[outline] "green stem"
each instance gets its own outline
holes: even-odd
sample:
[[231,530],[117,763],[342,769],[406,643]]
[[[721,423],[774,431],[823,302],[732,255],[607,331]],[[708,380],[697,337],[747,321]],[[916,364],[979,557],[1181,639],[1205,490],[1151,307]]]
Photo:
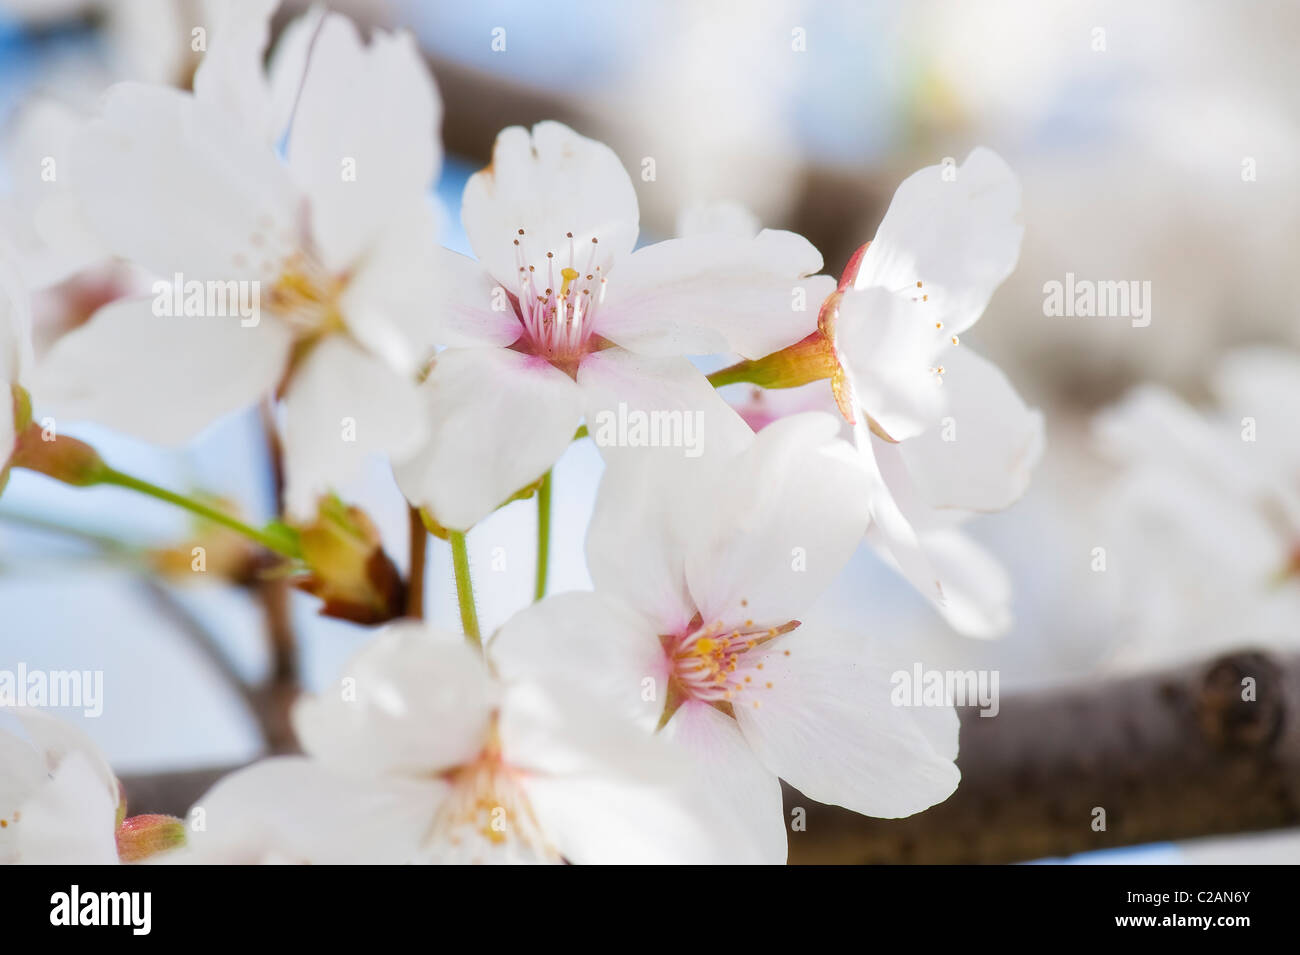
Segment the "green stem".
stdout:
[[291,541],[255,528],[219,510],[192,498],[171,491],[141,479],[106,466],[96,483],[120,487],[138,492],[177,506],[205,519],[230,529],[260,544],[269,550],[291,558],[301,557],[298,549]]
[[466,637],[471,643],[482,645],[474,599],[465,532],[449,531],[448,538],[451,546],[456,584],[458,602],[462,625]]
[[709,382],[716,388],[739,383],[751,383],[767,389],[777,389],[797,387],[834,376],[840,368],[830,338],[817,330],[798,342],[758,359],[744,360],[708,375]]
[[752,383],[755,375],[753,361],[743,361],[707,375],[708,382],[714,387],[718,388],[737,383]]
[[536,578],[534,600],[541,601],[547,592],[550,539],[552,488],[552,471],[548,471],[543,477],[537,491],[538,506]]

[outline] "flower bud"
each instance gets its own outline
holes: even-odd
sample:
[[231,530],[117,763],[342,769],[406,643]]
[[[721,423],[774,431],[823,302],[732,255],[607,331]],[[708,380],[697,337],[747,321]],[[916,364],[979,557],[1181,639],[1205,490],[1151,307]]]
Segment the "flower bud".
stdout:
[[185,823],[177,817],[159,814],[146,814],[125,818],[116,829],[116,841],[119,860],[124,863],[139,862],[158,853],[183,846],[186,840]]
[[10,460],[10,466],[32,470],[70,485],[84,487],[101,483],[110,471],[94,448],[82,441],[62,435],[48,434],[38,423],[29,422],[24,430],[19,434],[14,452]]
[[308,572],[293,583],[324,601],[323,614],[366,624],[380,623],[403,615],[405,587],[397,568],[383,550],[379,532],[361,509],[345,505],[333,494],[321,499],[314,522],[298,527],[300,550]]

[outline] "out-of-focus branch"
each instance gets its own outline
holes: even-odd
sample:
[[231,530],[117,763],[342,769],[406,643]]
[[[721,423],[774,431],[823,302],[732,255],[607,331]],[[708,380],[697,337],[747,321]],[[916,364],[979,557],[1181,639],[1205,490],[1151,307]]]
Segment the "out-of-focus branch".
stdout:
[[419,620],[424,619],[425,574],[427,555],[428,533],[418,508],[408,505],[409,554],[406,602],[406,616]]
[[[1281,660],[1260,653],[1240,652],[1181,670],[1106,683],[1003,698],[998,716],[986,719],[970,708],[963,711],[959,764],[963,779],[956,793],[943,804],[904,820],[877,820],[813,803],[787,788],[787,808],[807,806],[806,831],[790,833],[791,863],[1001,863],[1151,842],[1300,825],[1300,657]],[[1246,679],[1254,681],[1254,700],[1242,699]],[[1104,810],[1105,830],[1093,829],[1098,809]]]
[[[258,579],[253,587],[262,610],[270,656],[270,667],[266,681],[254,690],[256,712],[267,746],[272,753],[289,753],[300,751],[291,727],[290,710],[299,690],[297,639],[293,625],[290,588],[287,579],[275,575]],[[284,475],[283,451],[270,402],[263,401],[260,407],[261,421],[265,435],[272,495],[277,513],[283,511]]]
[[[787,788],[787,817],[794,807],[806,808],[806,829],[789,834],[791,863],[991,863],[1010,862],[1148,842],[1237,833],[1300,825],[1300,657],[1281,660],[1259,653],[1243,652],[1179,670],[1091,685],[1003,698],[998,716],[982,719],[974,709],[963,712],[960,788],[947,802],[905,820],[876,820],[814,802]],[[124,780],[133,811],[182,814],[226,769],[134,777]],[[1243,699],[1243,679],[1254,680],[1254,700]],[[1105,810],[1105,831],[1093,829],[1097,808]]]

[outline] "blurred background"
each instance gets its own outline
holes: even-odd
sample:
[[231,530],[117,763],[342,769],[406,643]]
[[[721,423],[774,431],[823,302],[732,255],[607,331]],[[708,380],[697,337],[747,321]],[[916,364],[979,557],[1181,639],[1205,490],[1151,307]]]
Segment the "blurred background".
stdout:
[[[897,184],[914,170],[989,145],[1022,178],[1026,234],[1020,264],[967,339],[1000,364],[1028,401],[1046,412],[1047,450],[1026,498],[1005,513],[979,518],[970,530],[1006,564],[1014,584],[1014,628],[996,642],[960,637],[868,550],[859,554],[824,607],[842,623],[904,646],[928,667],[999,670],[1003,695],[1115,679],[1248,647],[1299,650],[1300,573],[1261,580],[1223,572],[1242,536],[1214,481],[1103,441],[1095,417],[1140,386],[1170,388],[1209,426],[1234,437],[1238,413],[1215,386],[1226,358],[1243,346],[1269,346],[1284,369],[1269,385],[1278,432],[1298,432],[1285,414],[1286,357],[1299,355],[1300,319],[1292,292],[1300,243],[1300,60],[1300,5],[1289,2],[910,2],[669,0],[637,4],[369,0],[331,4],[366,26],[406,27],[420,40],[445,101],[444,244],[468,252],[458,218],[460,192],[503,126],[555,118],[611,145],[632,172],[641,205],[642,242],[670,236],[690,209],[721,200],[745,205],[764,224],[808,235],[837,276],[853,249],[871,238]],[[268,670],[267,621],[293,629],[307,687],[330,681],[367,631],[316,615],[317,601],[300,593],[275,610],[252,588],[151,583],[141,572],[141,549],[173,547],[195,532],[183,515],[115,490],[75,491],[20,471],[0,499],[0,665],[104,670],[107,707],[84,725],[120,773],[247,762],[262,749],[258,728],[221,666],[255,683]],[[0,225],[20,242],[31,235],[40,197],[16,168],[49,151],[110,83],[129,78],[187,86],[196,63],[188,37],[204,16],[198,0],[0,0]],[[165,452],[86,425],[69,425],[119,466],[167,486],[201,488],[234,502],[253,517],[269,517],[274,488],[262,421],[252,412],[220,422],[185,451]],[[535,507],[524,501],[495,514],[469,537],[487,628],[530,600]],[[574,446],[556,470],[552,590],[587,587],[581,539],[601,465],[589,441]],[[1151,322],[1045,315],[1044,285],[1070,274],[1089,280],[1150,282]],[[83,319],[133,280],[112,266],[74,276],[37,275],[38,348]],[[1297,861],[1300,834],[1283,832],[1091,853],[1085,861]],[[406,560],[407,513],[385,466],[377,461],[365,484],[343,490],[377,521],[399,566]],[[456,627],[450,558],[441,541],[431,541],[427,588],[432,619]],[[1170,436],[1158,422],[1137,449]],[[302,8],[291,2],[276,15],[279,28]],[[635,174],[652,157],[654,181]],[[1300,493],[1300,469],[1283,476]]]

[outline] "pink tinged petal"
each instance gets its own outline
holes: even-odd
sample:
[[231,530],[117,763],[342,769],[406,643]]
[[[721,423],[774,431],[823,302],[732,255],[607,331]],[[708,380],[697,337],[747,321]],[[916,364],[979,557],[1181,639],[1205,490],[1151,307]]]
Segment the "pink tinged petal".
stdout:
[[846,292],[841,302],[835,329],[837,345],[851,382],[856,404],[896,442],[909,438],[936,424],[944,414],[948,398],[942,384],[947,370],[943,362],[955,351],[949,339],[936,329],[933,321],[912,300],[875,288]]
[[523,329],[505,294],[476,261],[438,245],[428,203],[421,203],[420,214],[387,231],[349,282],[340,305],[351,329],[371,347],[386,354],[395,346],[381,347],[382,341],[394,341],[397,348],[422,360],[432,355],[436,347],[508,346],[518,339]]
[[723,807],[734,816],[765,863],[784,864],[787,856],[787,840],[781,787],[777,776],[760,762],[741,732],[736,720],[706,703],[688,701],[682,705],[664,728],[662,736],[683,749],[692,761],[693,773],[699,782],[710,794],[710,803]]
[[196,802],[190,813],[186,861],[208,864],[294,863],[299,864],[407,864],[421,860],[429,827],[449,787],[441,780],[396,778],[369,779],[345,773],[305,757],[281,757],[261,761],[224,778]]
[[936,605],[946,621],[958,632],[966,636],[981,638],[991,638],[1003,635],[1012,625],[1012,584],[1006,570],[996,558],[959,529],[939,529],[927,531],[921,535],[921,543],[930,566],[939,579],[943,597]]
[[310,201],[312,232],[325,265],[338,271],[354,263],[380,236],[392,218],[426,195],[442,163],[438,132],[442,114],[442,102],[411,34],[375,32],[368,46],[363,44],[353,23],[344,16],[327,14],[312,44],[306,73],[286,145],[290,170]]
[[186,280],[272,279],[280,274],[282,258],[299,246],[297,195],[272,145],[261,140],[237,120],[178,91],[126,83],[110,88],[97,119],[90,122],[74,143],[72,183],[88,220],[112,251],[167,279],[180,272]]
[[998,511],[1011,505],[1024,493],[1043,451],[1044,429],[1042,412],[1027,407],[1000,368],[965,347],[953,348],[945,358],[944,388],[948,401],[947,417],[937,426],[900,444],[901,453],[922,497],[933,506],[974,511]]
[[690,540],[685,567],[692,597],[706,625],[717,621],[730,628],[752,619],[762,626],[777,626],[798,618],[843,568],[861,541],[870,519],[862,469],[853,447],[839,439],[840,422],[832,415],[814,412],[783,419],[758,433],[751,448],[728,464],[718,482],[702,492],[708,499]]
[[946,799],[956,788],[960,775],[953,762],[957,747],[958,720],[951,706],[933,710],[892,705],[892,667],[869,655],[860,639],[830,630],[811,632],[799,630],[752,652],[762,657],[765,677],[772,685],[752,692],[753,701],[736,702],[736,715],[746,739],[767,768],[816,801],[841,806],[866,815],[893,818],[910,815]]
[[462,218],[474,253],[496,280],[513,291],[519,287],[520,249],[525,263],[547,275],[547,252],[553,252],[562,265],[569,262],[570,244],[575,250],[575,268],[594,274],[597,265],[607,275],[615,262],[631,252],[638,233],[639,212],[633,183],[616,155],[609,147],[580,135],[558,122],[546,121],[531,128],[510,127],[498,134],[490,166],[469,178],[463,197]]
[[214,4],[210,9],[208,48],[194,75],[193,88],[196,99],[237,119],[262,140],[275,144],[280,132],[274,126],[273,104],[262,60],[269,37],[271,16],[279,5],[278,0],[244,0],[244,2]]
[[462,639],[428,630],[418,623],[393,624],[371,639],[343,670],[339,681],[318,695],[302,699],[294,708],[293,725],[306,752],[338,771],[362,775],[383,774],[425,777],[466,763],[478,755],[486,735],[496,694],[480,655],[469,648]]
[[855,284],[857,288],[877,287],[920,299],[918,308],[930,325],[941,321],[947,334],[961,334],[979,319],[997,286],[1015,269],[1024,229],[1020,222],[1020,185],[1003,159],[983,147],[973,150],[955,173],[950,167],[939,165],[923,168],[901,183],[861,264]]
[[288,330],[266,315],[254,326],[244,327],[238,317],[155,316],[151,299],[132,299],[115,302],[99,310],[88,323],[60,338],[33,374],[33,389],[43,404],[64,418],[95,421],[150,441],[176,445],[186,441],[220,418],[250,405],[272,390],[287,364],[291,341]]
[[581,393],[571,378],[549,364],[506,349],[484,348],[480,349],[452,349],[441,353],[422,388],[428,409],[429,437],[421,450],[394,469],[399,484],[409,501],[430,510],[435,520],[449,529],[466,529],[488,515],[515,493],[541,477],[565,451],[582,416]]
[[668,240],[638,250],[620,264],[617,277],[609,281],[607,298],[596,317],[597,333],[635,352],[657,355],[706,354],[732,351],[748,358],[758,358],[797,341],[815,330],[819,304],[835,289],[835,280],[827,276],[810,277],[822,268],[822,255],[803,237],[791,232],[766,230],[753,237],[706,234]]
[[289,512],[304,519],[314,515],[318,498],[359,478],[366,455],[381,452],[399,461],[417,451],[424,433],[425,407],[413,379],[408,379],[343,336],[335,335],[323,338],[294,372],[285,400],[284,444],[286,477],[286,500]]
[[492,638],[488,651],[496,673],[504,680],[528,680],[564,687],[579,679],[585,692],[608,702],[611,711],[652,731],[658,724],[666,700],[669,665],[654,622],[607,594],[578,592],[554,595],[515,614]]
[[59,762],[50,779],[41,785],[21,807],[21,816],[15,824],[18,860],[26,864],[71,865],[94,865],[115,864],[118,858],[114,836],[118,794],[105,788],[98,768],[82,751],[75,751]]

